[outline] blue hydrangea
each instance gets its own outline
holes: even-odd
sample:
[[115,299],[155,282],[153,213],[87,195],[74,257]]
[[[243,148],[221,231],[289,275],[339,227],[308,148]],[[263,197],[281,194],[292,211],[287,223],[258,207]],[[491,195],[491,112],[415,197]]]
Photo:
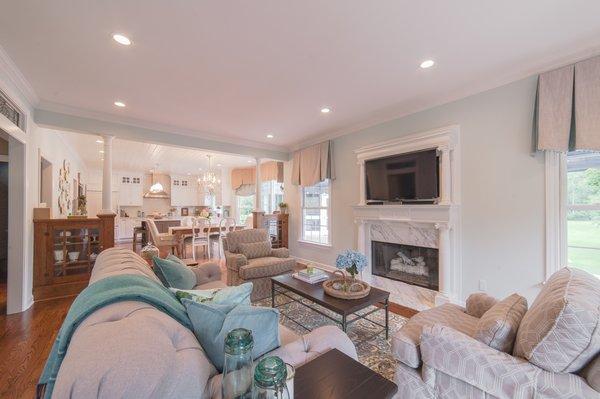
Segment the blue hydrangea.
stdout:
[[367,259],[365,255],[357,251],[351,250],[346,250],[337,256],[336,263],[336,267],[339,269],[343,269],[347,271],[353,275],[363,271],[367,264]]

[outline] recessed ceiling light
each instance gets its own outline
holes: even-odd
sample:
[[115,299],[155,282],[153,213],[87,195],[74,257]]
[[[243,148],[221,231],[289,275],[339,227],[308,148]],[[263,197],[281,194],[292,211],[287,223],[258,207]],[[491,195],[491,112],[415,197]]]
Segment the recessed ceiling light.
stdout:
[[326,114],[331,112],[331,109],[328,107],[324,107],[321,109],[321,113],[322,113]]
[[219,167],[223,166],[221,164],[217,164],[218,168]]
[[188,176],[192,175],[190,174],[192,173],[187,173]]
[[253,163],[253,161],[251,160],[247,160],[248,163]]
[[266,137],[270,139],[274,138],[274,135],[272,134],[267,134]]
[[126,106],[125,103],[124,103],[120,101],[115,101],[114,104],[116,106],[122,108]]
[[96,143],[102,144],[103,142],[103,140],[99,139],[95,141],[97,142]]
[[102,150],[101,150],[98,152],[102,154],[105,152]]
[[420,67],[424,69],[432,67],[435,63],[433,60],[424,60],[420,65]]
[[131,40],[127,37],[121,34],[113,34],[113,39],[118,43],[122,45],[127,46],[131,45]]

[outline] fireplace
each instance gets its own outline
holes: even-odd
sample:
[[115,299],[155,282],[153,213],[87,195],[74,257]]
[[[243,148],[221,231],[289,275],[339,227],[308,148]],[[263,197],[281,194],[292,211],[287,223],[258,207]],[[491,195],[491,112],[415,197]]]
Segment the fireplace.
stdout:
[[371,274],[411,284],[420,286],[437,291],[439,288],[439,274],[438,249],[409,245],[377,241],[371,241],[372,270]]

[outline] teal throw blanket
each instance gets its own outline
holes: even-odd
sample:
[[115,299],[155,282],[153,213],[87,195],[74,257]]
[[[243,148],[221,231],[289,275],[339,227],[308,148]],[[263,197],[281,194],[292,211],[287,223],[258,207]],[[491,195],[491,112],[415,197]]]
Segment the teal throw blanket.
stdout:
[[38,386],[38,397],[50,398],[53,390],[57,375],[69,345],[72,335],[80,324],[90,315],[97,310],[113,303],[124,301],[138,301],[147,303],[162,311],[176,320],[188,329],[192,327],[184,306],[179,302],[171,291],[160,284],[146,277],[133,275],[118,275],[100,280],[86,287],[77,297],[70,308],[58,334],[44,368]]

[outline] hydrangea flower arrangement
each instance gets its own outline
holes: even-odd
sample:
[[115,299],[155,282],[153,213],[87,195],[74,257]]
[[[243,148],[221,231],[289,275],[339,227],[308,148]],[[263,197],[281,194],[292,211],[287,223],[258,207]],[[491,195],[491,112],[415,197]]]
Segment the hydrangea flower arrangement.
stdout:
[[353,278],[365,268],[367,264],[367,259],[365,255],[357,251],[351,250],[347,250],[337,256],[336,263],[336,268],[346,270]]

